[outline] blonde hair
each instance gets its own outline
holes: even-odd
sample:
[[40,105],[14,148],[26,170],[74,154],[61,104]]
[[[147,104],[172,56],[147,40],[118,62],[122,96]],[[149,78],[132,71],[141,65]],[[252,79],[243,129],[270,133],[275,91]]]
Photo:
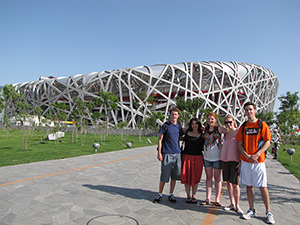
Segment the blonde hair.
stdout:
[[227,119],[231,118],[233,122],[235,121],[234,117],[231,115],[226,115],[224,119],[224,121]]

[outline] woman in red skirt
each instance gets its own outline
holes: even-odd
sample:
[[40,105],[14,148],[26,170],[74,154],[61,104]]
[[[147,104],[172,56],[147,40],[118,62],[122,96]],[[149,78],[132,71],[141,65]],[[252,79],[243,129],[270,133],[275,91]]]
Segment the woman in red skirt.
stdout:
[[[188,129],[184,137],[184,142],[185,146],[182,152],[182,160],[181,173],[180,180],[181,178],[181,183],[185,185],[186,195],[187,193],[187,198],[186,203],[197,203],[196,192],[197,192],[198,184],[200,183],[203,167],[203,156],[202,154],[204,142],[202,128],[201,124],[196,117],[190,120]],[[192,194],[191,192],[192,189]]]

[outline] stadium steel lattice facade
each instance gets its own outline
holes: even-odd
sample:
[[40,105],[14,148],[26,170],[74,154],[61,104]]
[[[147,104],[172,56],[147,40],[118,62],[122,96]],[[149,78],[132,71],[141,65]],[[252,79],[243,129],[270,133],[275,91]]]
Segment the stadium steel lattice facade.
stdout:
[[[199,98],[204,100],[203,108],[211,108],[218,114],[223,115],[230,114],[234,116],[238,123],[244,121],[243,104],[248,101],[256,103],[258,110],[268,112],[273,110],[279,84],[276,75],[267,68],[253,64],[238,62],[222,62],[214,61],[212,62],[186,62],[175,64],[163,64],[151,66],[144,66],[83,74],[76,75],[68,77],[52,78],[42,77],[37,81],[15,84],[16,90],[24,94],[25,101],[33,106],[42,108],[44,115],[48,112],[53,102],[64,102],[69,105],[69,112],[71,112],[74,106],[73,101],[74,97],[79,97],[84,100],[88,101],[96,97],[98,92],[101,90],[114,93],[119,99],[118,110],[112,112],[110,123],[115,124],[121,121],[129,121],[128,126],[135,128],[140,120],[150,113],[149,104],[139,97],[139,93],[144,92],[149,96],[154,95],[158,102],[153,110],[164,112],[167,118],[169,108],[176,105],[176,97],[181,96],[187,99]],[[139,102],[138,107],[134,106],[134,102]],[[104,110],[100,107],[99,111]]]

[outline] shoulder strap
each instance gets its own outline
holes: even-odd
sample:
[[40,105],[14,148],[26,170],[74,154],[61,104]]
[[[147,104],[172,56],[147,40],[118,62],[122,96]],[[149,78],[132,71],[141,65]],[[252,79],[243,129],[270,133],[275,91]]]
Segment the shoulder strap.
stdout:
[[168,127],[170,123],[171,122],[167,121],[163,124],[165,124],[164,135],[165,137],[165,133],[166,135],[168,131]]
[[263,124],[261,119],[259,119],[259,125],[261,132],[259,133],[262,133]]
[[244,142],[244,140],[245,127],[247,122],[248,121],[244,121],[242,125],[242,138]]
[[184,135],[183,129],[181,123],[178,122],[179,128],[179,132],[180,136]]

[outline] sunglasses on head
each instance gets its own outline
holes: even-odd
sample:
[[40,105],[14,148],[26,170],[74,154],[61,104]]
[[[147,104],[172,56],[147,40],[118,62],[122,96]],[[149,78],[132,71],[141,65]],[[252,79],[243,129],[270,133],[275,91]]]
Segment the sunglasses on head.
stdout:
[[232,124],[233,121],[226,121],[223,123],[228,124]]

